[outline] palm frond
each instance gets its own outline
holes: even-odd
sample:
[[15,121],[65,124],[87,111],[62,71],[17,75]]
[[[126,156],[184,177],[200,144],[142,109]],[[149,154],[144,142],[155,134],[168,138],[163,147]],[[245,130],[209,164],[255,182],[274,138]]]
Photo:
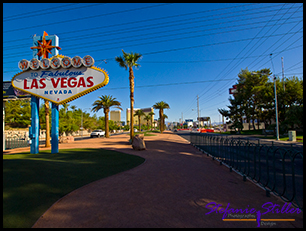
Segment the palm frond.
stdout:
[[97,100],[93,103],[92,107],[93,105],[92,111],[95,112],[96,112],[103,108],[104,109],[108,109],[113,106],[114,106],[119,109],[124,110],[120,107],[121,105],[122,104],[110,95],[101,95],[103,96],[99,97],[99,100]]
[[140,65],[136,63],[142,56],[141,54],[137,53],[132,53],[134,52],[128,53],[127,53],[122,50],[123,56],[115,57],[115,60],[119,63],[120,67],[125,67],[123,68],[127,69],[127,67],[134,67],[134,66],[139,69]]
[[170,108],[169,104],[163,101],[162,101],[155,103],[153,106],[154,109],[170,109]]
[[125,60],[122,56],[118,56],[120,57],[115,57],[115,60],[118,62],[119,66],[125,68],[127,71],[127,66]]

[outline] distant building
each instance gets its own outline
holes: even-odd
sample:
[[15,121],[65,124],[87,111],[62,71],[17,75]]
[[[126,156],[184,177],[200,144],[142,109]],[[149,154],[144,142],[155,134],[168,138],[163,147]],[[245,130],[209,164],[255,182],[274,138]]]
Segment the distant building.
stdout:
[[[142,116],[141,117],[141,121],[140,119],[141,125],[144,124],[146,125],[147,123],[147,121],[143,118],[151,112],[155,112],[154,111],[153,107],[149,107],[151,108],[141,108],[141,109],[144,113],[146,115]],[[129,126],[130,122],[130,108],[127,108],[126,111],[126,122]],[[134,116],[134,126],[139,126],[138,116]],[[140,108],[134,108],[134,109],[133,116],[137,110],[140,110]],[[154,122],[154,116],[153,114],[152,119]],[[151,123],[149,120],[149,125],[151,125]],[[154,124],[153,125],[154,127]]]
[[114,121],[115,122],[120,122],[121,120],[121,111],[119,110],[117,111],[110,111],[110,120]]

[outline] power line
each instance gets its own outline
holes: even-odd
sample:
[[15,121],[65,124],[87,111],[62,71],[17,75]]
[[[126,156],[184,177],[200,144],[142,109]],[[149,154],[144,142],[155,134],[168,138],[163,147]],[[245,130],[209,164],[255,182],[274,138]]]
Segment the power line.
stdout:
[[[175,40],[188,39],[196,37],[212,35],[218,34],[235,32],[240,31],[244,31],[247,29],[239,29],[241,30],[236,29],[238,30],[225,31],[207,34],[202,35],[198,35],[180,38],[176,38],[171,40],[166,40],[150,42],[151,43],[156,43],[166,41],[171,41]],[[124,38],[125,40],[124,42],[134,41],[141,40],[141,41],[149,39],[155,39],[159,37],[166,38],[164,37],[171,36],[176,36],[182,34],[186,34],[184,33],[178,33],[176,34],[164,35],[146,38],[129,40],[126,40],[126,38]],[[195,31],[191,31],[187,33],[189,34],[194,33],[198,33],[204,31],[202,30],[199,30]],[[114,43],[114,41],[113,41],[110,43],[104,43],[104,41],[109,41],[107,40],[101,41],[103,44],[104,46],[109,45]],[[245,25],[241,25],[225,27],[226,28],[239,27],[247,25],[248,24],[243,24]],[[261,28],[260,26],[256,27],[251,27],[247,28],[248,30],[252,29]],[[88,47],[92,47],[92,45],[88,46],[84,46],[79,49],[84,49]],[[13,50],[14,48],[6,47],[4,47],[4,50],[7,49]],[[209,30],[217,30],[223,28],[213,28]],[[4,55],[5,58],[9,58],[10,56]],[[99,43],[95,43],[96,46],[100,44]],[[78,43],[78,45],[82,45],[82,43]],[[296,21],[292,22],[289,23],[295,23]],[[19,53],[22,54],[26,54],[25,52],[23,53]],[[121,42],[117,43],[115,44],[120,44]],[[205,32],[208,31],[210,31],[208,30],[205,30]],[[139,43],[135,43],[138,45],[139,45]],[[17,47],[16,47],[17,50],[19,48]],[[15,55],[10,55],[13,56],[15,57]],[[258,24],[257,21],[256,24]],[[88,43],[89,42],[85,43],[88,44]],[[299,21],[300,22],[303,20]],[[153,33],[148,33],[151,34]],[[133,37],[135,36],[130,36]]]
[[[172,83],[160,84],[144,85],[140,86],[135,85],[135,88],[139,88],[154,87],[168,86],[175,85],[180,85],[193,84],[202,83],[211,82],[215,82],[231,80],[233,79],[227,79],[225,80],[209,80],[201,81],[185,82],[176,82]],[[117,87],[115,88],[103,88],[103,90],[110,90],[125,89],[129,89],[129,87]]]
[[[216,94],[212,94],[214,95],[210,95],[208,98],[204,98],[208,101],[213,98],[216,98]],[[228,90],[229,87],[227,86],[229,85],[225,86],[224,87],[219,89],[219,91],[222,91],[226,89],[227,88]],[[293,73],[287,73],[286,76],[287,74],[287,76],[291,74],[292,76]],[[304,74],[302,73],[295,73],[293,74]],[[204,105],[203,103],[201,106]]]
[[[268,24],[275,16],[279,14],[280,10],[286,5],[283,5],[273,16],[269,21],[254,37],[254,39],[250,40],[248,44],[238,53],[236,57],[237,57],[252,43],[255,39],[255,38],[259,36],[259,35]],[[235,65],[226,72],[228,73],[225,73],[224,72],[228,66],[229,67],[234,60],[232,60],[220,73],[218,76],[222,73],[224,73],[224,76],[225,76],[229,73],[241,63],[241,61],[236,63],[236,65]],[[250,53],[250,52],[252,49],[261,39],[259,39],[246,53]],[[200,97],[204,96],[207,92],[204,92]],[[284,16],[283,14],[282,18]],[[276,24],[275,22],[274,26]],[[287,11],[288,12],[290,9]],[[266,39],[268,39],[267,37]]]
[[[76,40],[80,41],[82,39],[87,39],[87,37],[92,38],[99,35],[101,33],[97,34],[88,34],[86,31],[86,36],[78,36],[78,39]],[[270,11],[260,11],[262,12],[249,13],[248,11],[248,14],[243,14],[231,16],[230,17],[232,17],[245,16],[243,15],[249,16],[252,14],[258,14],[268,12]],[[130,33],[132,28],[137,28],[139,29],[135,31],[146,29],[145,28],[148,26],[141,28],[137,27],[127,28],[123,29],[128,31],[126,32],[129,33]],[[122,30],[122,28],[119,33],[118,30],[114,30],[117,32],[111,34],[126,33],[125,31],[124,33]],[[4,41],[4,43],[9,42],[18,41],[22,41],[22,39],[18,39],[20,40],[16,40]],[[155,28],[160,28],[165,27],[164,24],[166,23],[162,23],[162,25],[157,25],[159,26]],[[217,15],[213,15],[213,16],[200,17],[204,20],[204,18],[214,17]],[[102,33],[108,33],[109,36],[111,31],[105,31]],[[228,17],[220,17],[222,18],[217,18],[219,19],[226,18],[230,18]],[[62,37],[61,42],[65,41],[65,37],[64,40]],[[222,13],[224,14],[220,14],[220,15],[224,15],[229,13]],[[118,25],[124,25],[122,24],[116,24],[113,26]],[[71,38],[69,38],[69,42],[71,42]],[[94,29],[96,28],[91,28],[91,30]],[[147,20],[143,20],[141,22],[145,21]],[[84,30],[80,30],[83,32],[84,32]],[[191,20],[189,19],[184,19],[187,20]],[[70,32],[65,32],[68,33],[72,33]],[[258,8],[256,9],[260,9],[262,8]],[[176,17],[180,16],[182,15],[179,15]],[[107,27],[109,26],[105,26],[103,27]],[[66,33],[62,33],[60,34],[64,34]],[[15,43],[14,48],[16,45]],[[218,20],[216,19],[214,19],[214,20]],[[139,21],[136,22],[139,23]],[[250,9],[253,10],[255,9]],[[234,12],[229,12],[232,13]],[[183,20],[178,20],[181,21]],[[157,24],[152,24],[155,25]],[[182,24],[177,24],[180,25]],[[172,26],[174,25],[169,25]],[[151,29],[153,28],[148,28]],[[89,30],[88,28],[87,31]],[[159,19],[158,17],[157,19]],[[169,23],[168,21],[167,23]],[[172,23],[171,21],[170,23]],[[98,26],[97,28],[99,28]],[[28,39],[27,37],[26,39]]]
[[[221,59],[215,60],[208,60],[190,61],[182,61],[182,62],[178,61],[168,61],[168,63],[184,63],[184,62],[189,63],[205,62],[209,62],[224,61],[235,59],[242,59],[253,58],[265,56],[267,55],[260,55],[258,56],[250,56],[238,58]],[[283,51],[278,52],[274,52],[275,54],[279,54],[285,51],[286,51],[298,48],[303,46],[304,45],[300,45],[292,48],[289,48],[293,43],[292,44],[287,47],[288,48],[281,50]],[[163,63],[165,61],[140,61],[143,63],[159,63],[159,62]],[[94,60],[97,62],[106,60],[109,61],[114,61],[114,58],[110,58],[108,59],[104,59]],[[17,71],[3,71],[3,73],[15,72]],[[19,70],[17,66],[15,67],[5,67],[8,68],[14,68],[17,70]],[[10,62],[3,62],[4,64],[7,63],[12,63]]]
[[[118,31],[119,30],[104,31],[101,33],[86,34],[85,36],[78,36],[78,38],[72,39],[71,38],[67,39],[63,38],[61,39],[61,43],[66,40],[69,40],[70,45],[72,40],[77,40],[79,45],[80,45],[84,44],[79,42],[80,40],[84,39],[88,40],[88,38],[92,39],[92,38],[102,36],[99,34],[107,34],[108,36],[118,34],[122,35],[123,33],[127,33],[131,34],[132,32],[139,31],[158,29],[166,27],[181,26],[181,25],[195,23],[205,21],[207,23],[208,19],[204,20],[206,18],[200,17],[202,19],[202,20],[193,22],[185,22],[186,20],[191,20],[199,18],[199,17],[188,19],[187,19],[168,22],[163,22],[162,25],[158,24],[147,25],[143,27],[139,28],[139,27],[133,27],[121,29]],[[238,21],[242,21],[240,20],[227,21],[225,22],[216,23],[204,25],[200,26],[202,27],[207,26],[211,26],[221,24],[229,23]],[[14,46],[8,46],[4,47],[4,50],[9,49],[17,49],[27,44],[19,45],[14,44]],[[173,30],[168,30],[163,32],[167,32],[183,30],[193,28],[195,27],[188,27],[186,28],[181,28]],[[134,35],[128,36],[132,38],[133,38],[146,35],[155,34],[156,36],[156,32],[154,33],[150,33],[138,35]],[[236,18],[242,16],[246,15],[249,16],[255,13],[250,13],[246,14],[243,14],[231,16]],[[249,20],[253,20],[257,18],[264,18],[261,16],[253,18],[249,19],[245,19],[244,21]],[[104,43],[105,41],[109,41],[109,39],[107,40],[100,40],[99,38],[99,43]],[[225,18],[229,19],[228,18],[230,17],[220,17],[222,18],[213,19],[215,20]],[[167,25],[165,24],[172,23],[174,22],[177,24],[171,25]],[[261,13],[268,12],[270,11],[263,11],[259,12],[255,12],[257,13]],[[213,29],[209,29],[209,30],[213,30],[222,29],[220,28],[221,27]],[[264,23],[262,22],[254,22],[256,23],[251,23],[253,24]],[[176,23],[183,20],[184,22],[185,23]],[[174,36],[177,34],[172,34],[174,35],[166,35],[169,36]],[[128,38],[125,35],[124,39]],[[150,26],[154,26],[157,25],[156,27],[152,27]],[[87,45],[88,41],[86,41],[85,45],[86,43]],[[266,16],[264,17],[268,17],[270,15]],[[195,33],[194,31],[190,33]],[[225,27],[228,28],[232,28],[230,27]],[[231,27],[235,27],[237,26],[233,26]],[[132,30],[135,29],[136,28],[136,30]],[[116,40],[118,40],[117,37]],[[242,25],[237,25],[240,26]]]
[[[41,16],[41,13],[37,13],[37,11],[33,11],[32,13],[25,13],[13,16],[9,16],[5,18],[12,18],[10,19],[4,19],[3,22],[11,21],[13,20],[17,20],[25,18],[32,17]],[[56,7],[56,10],[52,11],[49,10],[51,9],[48,9],[48,15],[56,13],[59,13],[64,11],[66,12],[68,11],[82,8],[83,9],[89,7],[91,7],[103,4],[108,4],[106,3],[99,3],[97,4],[93,4],[84,6],[76,7],[68,9],[65,9],[59,10],[60,7]],[[73,3],[71,4],[67,4],[69,5],[80,4],[78,3]],[[16,17],[16,16],[20,16],[21,17]],[[61,6],[64,7],[66,6]]]
[[[216,97],[214,96],[217,94],[212,94],[214,95],[210,95],[207,99],[206,97],[206,100],[209,100]],[[283,52],[284,51],[280,51],[280,52],[277,53],[279,54]],[[301,46],[295,47],[296,48],[300,47],[303,45],[299,45]],[[222,91],[224,88],[223,88],[218,91]],[[224,87],[227,88],[229,87],[227,86]],[[203,105],[205,104],[201,104],[201,106]],[[300,61],[298,64],[301,63]],[[291,43],[290,47],[292,45]],[[270,62],[270,61],[271,60],[267,61]],[[288,72],[287,75],[289,75]],[[301,74],[303,73],[298,73]],[[297,74],[296,72],[295,74]]]
[[[172,25],[165,25],[165,23],[161,26],[158,24],[153,24],[159,26],[151,28],[147,28],[147,26],[141,28],[137,27],[129,28],[125,28],[126,32],[122,31],[123,30],[104,31],[103,34],[107,34],[108,36],[112,35],[128,33],[131,36],[126,36],[123,38],[116,38],[116,41],[120,40],[124,40],[124,42],[132,41],[136,41],[135,37],[139,38],[140,37],[150,35],[155,35],[154,37],[149,37],[137,40],[151,39],[155,39],[159,37],[175,36],[178,35],[186,34],[186,32],[167,35],[161,35],[156,37],[156,32],[147,33],[143,34],[131,35],[132,32],[156,29],[160,29],[164,27],[169,27],[180,26],[186,24],[191,25],[189,24],[201,22],[204,20],[198,21],[185,23],[181,23]],[[232,28],[237,27],[248,26],[248,30],[252,29],[261,28],[261,26],[253,27],[249,27],[252,23],[257,25],[261,23],[265,23],[266,21],[257,22],[237,25],[233,26],[222,27],[199,30],[192,31],[188,31],[188,34],[194,33],[205,32],[214,30],[218,30]],[[76,45],[70,43],[72,42],[70,41],[77,40],[79,46],[81,45],[88,44],[88,40],[84,43],[80,43],[81,40],[90,38],[90,39],[101,36],[99,32],[98,34],[89,34],[73,39],[61,39],[61,44],[67,40],[68,40],[71,48]],[[235,22],[239,22],[242,20],[232,20],[234,21],[229,21],[217,23],[202,25],[198,25],[196,28],[204,27],[213,26],[221,24],[223,25],[229,23]],[[164,31],[160,31],[159,34],[166,32],[167,33],[174,31],[176,32],[195,28],[195,26],[190,26],[192,27],[178,28]],[[10,46],[6,46],[2,49],[6,50],[10,50],[19,49],[27,45],[28,44],[24,44],[16,45],[17,44]],[[109,38],[103,40],[99,39],[99,41],[94,43],[97,45],[101,44],[106,45],[111,43],[104,43],[111,40]],[[256,17],[254,18],[246,19],[242,22],[249,20],[253,20],[257,18],[263,18],[261,17]],[[292,21],[287,24],[298,22],[296,21]],[[134,38],[131,40],[126,40],[129,38]],[[130,30],[134,28],[138,28],[135,30]],[[300,17],[294,17],[297,18],[302,18]],[[227,31],[230,32],[235,32],[233,31]],[[69,48],[69,44],[67,47]],[[236,30],[239,31],[241,30]]]
[[[4,20],[2,21],[7,21],[5,20],[9,21],[8,17],[9,18],[13,18],[17,16],[21,16],[21,15],[25,17],[31,16],[29,15],[35,13],[37,13],[37,10],[34,11],[26,12],[21,13],[23,14],[18,14],[5,17],[3,17]],[[78,4],[80,3],[70,3],[72,4],[68,4],[56,7],[57,9],[60,8],[66,7],[71,5]],[[45,8],[47,9],[42,9],[39,11],[48,10],[49,10],[49,8]],[[50,13],[49,11],[48,14]],[[27,16],[24,16],[25,15]]]
[[[284,36],[283,34],[283,37],[279,38],[279,39],[278,41],[273,43],[273,45],[269,47],[269,49],[267,49],[261,54],[268,53],[268,50],[269,50],[274,46],[282,39],[283,39]],[[296,25],[291,28],[288,32],[289,32],[294,29],[298,24],[299,26],[299,23],[296,24]],[[272,33],[275,33],[280,27],[279,25],[279,27],[275,29]],[[256,61],[254,60],[250,65],[254,63]],[[291,15],[292,17],[295,12]],[[259,62],[256,64],[255,64],[256,66]],[[298,10],[300,7],[297,9]],[[292,36],[289,38],[290,39]]]
[[[251,53],[251,51],[253,48],[256,49],[258,49],[259,46],[265,41],[269,38],[268,37],[256,48],[253,47],[257,44],[262,38],[255,43],[252,48],[250,48],[248,52],[245,53]],[[236,65],[231,68],[231,69],[226,72],[228,73],[224,73],[224,77],[225,76],[229,73],[241,63],[241,61],[237,63],[236,64]],[[206,91],[199,97],[201,97],[208,93],[210,91]],[[247,45],[239,54],[253,41],[252,39]],[[219,75],[225,71],[224,70],[230,65],[226,65],[228,66],[222,70]],[[278,15],[278,14],[281,9],[279,9],[279,11],[275,13],[275,15],[273,17],[277,15]],[[253,38],[255,39],[259,34],[262,30]],[[289,11],[292,7],[288,9],[286,13],[290,12]],[[274,34],[274,33],[276,30],[275,31],[270,34],[270,35]],[[283,14],[281,18],[285,16]],[[291,17],[294,15],[292,14],[290,17]],[[266,52],[261,53],[263,54]],[[300,8],[299,6],[298,10]],[[274,26],[276,24],[275,22]],[[294,13],[296,13],[295,11]],[[211,88],[210,90],[212,90]],[[272,21],[272,18],[271,19]]]
[[[235,40],[223,42],[207,44],[203,45],[192,46],[188,47],[179,48],[171,49],[160,51],[151,52],[143,53],[143,55],[148,55],[167,52],[177,51],[179,50],[190,49],[202,47],[209,46],[225,44],[231,43],[240,42],[251,40],[254,38],[247,38],[245,39]],[[292,32],[294,33],[275,34],[277,35],[263,36],[255,39],[275,37],[287,34],[292,34],[297,32]]]
[[[156,4],[149,6],[137,8],[132,9],[128,10],[117,11],[115,12],[107,13],[85,17],[73,19],[63,21],[48,23],[49,24],[44,24],[36,25],[36,27],[47,26],[53,25],[57,24],[56,25],[64,23],[73,22],[81,20],[91,19],[93,18],[105,16],[116,14],[124,13],[133,11],[146,9],[156,7],[172,4],[173,3],[166,3],[162,4]],[[3,33],[14,32],[18,31],[32,28],[32,26],[28,27],[25,27],[17,29],[7,30],[9,31],[3,31]]]
[[[179,20],[172,21],[168,22],[162,22],[161,26],[161,22],[141,27],[137,26],[138,27],[132,27],[120,29],[120,31],[117,29],[109,31],[104,31],[100,33],[96,33],[88,34],[88,33],[80,38],[76,38],[75,40],[86,39],[90,38],[99,37],[104,34],[111,35],[127,33],[132,33],[132,32],[148,30],[166,28],[164,27],[169,27],[180,26],[185,24],[189,25],[194,23],[203,22],[207,22],[213,20],[215,23],[211,24],[203,25],[200,27],[207,26],[212,26],[221,24],[225,24],[233,22],[241,22],[241,20],[237,20],[237,17],[248,16],[252,16],[250,15],[255,14],[257,15],[261,13],[270,12],[270,10],[268,11],[264,11],[252,13],[229,16],[223,17],[227,13],[221,14],[223,16],[219,18],[211,18],[210,20],[210,17],[215,17],[216,15],[212,16],[198,17]],[[262,19],[264,17],[268,17],[271,15],[267,15],[263,16],[255,17],[247,19],[246,18],[242,21],[253,20],[258,18]],[[182,29],[181,28],[177,29],[173,30],[167,30],[163,32],[177,31]],[[216,21],[221,19],[226,19],[226,21],[217,23],[216,22]],[[69,40],[69,42],[72,41],[71,38],[66,38],[68,39],[63,38],[65,39],[61,39],[61,41]],[[228,19],[234,17],[236,20],[229,21]],[[189,22],[187,21],[194,20],[196,19],[202,19],[197,21]],[[194,28],[194,25],[193,27],[188,27],[184,29]],[[172,24],[173,25],[166,25],[168,24]],[[263,23],[261,22],[256,22],[259,23]],[[253,23],[251,24],[255,24],[257,23]],[[215,29],[219,29],[221,28],[217,28]],[[153,33],[148,33],[151,34]]]
[[[165,51],[157,51],[153,52],[143,53],[143,55],[154,54],[166,52],[181,50],[188,49],[203,47],[208,46],[218,45],[230,43],[245,41],[257,39],[274,37],[279,36],[283,36],[288,34],[292,34],[299,33],[299,31],[297,32],[288,32],[286,33],[273,35],[260,37],[255,38],[251,38],[236,40],[232,41],[222,42],[204,45],[200,45],[189,47],[180,48],[172,49]],[[155,43],[172,41],[176,40],[187,39],[192,37],[184,37],[185,38],[180,38],[170,39],[158,41],[141,43],[138,43],[126,45],[127,46],[138,46],[150,44]],[[91,50],[86,50],[87,54],[89,52],[93,52],[98,51],[115,49],[122,48],[122,44],[121,46],[112,47],[108,48],[97,49]],[[6,58],[15,57],[15,54],[11,55],[3,56]],[[191,36],[194,37],[207,36],[207,34],[203,35],[195,36]],[[18,53],[21,54],[28,54],[28,52],[24,52],[22,53]],[[226,32],[220,32],[218,33],[215,34],[224,33],[228,33]],[[67,55],[70,53],[69,52],[65,54]],[[211,35],[213,34],[208,34]]]
[[[295,43],[299,40],[303,38],[303,36],[301,36],[301,37],[292,43],[283,50],[287,50],[285,49],[291,46],[291,45]],[[269,62],[271,61],[269,59],[267,62],[261,65],[262,66],[263,66]],[[282,52],[277,52],[277,54],[280,54]],[[301,47],[304,45],[301,45],[297,47]],[[273,51],[271,52],[275,54],[275,52]],[[256,65],[260,63],[258,61],[258,63]]]
[[[186,16],[187,15],[193,15],[201,13],[207,13],[209,12],[222,10],[236,8],[247,6],[257,5],[259,3],[255,3],[253,4],[248,4],[237,6],[232,7],[220,8],[213,10],[209,10],[194,12],[184,14],[180,14],[171,16],[159,17],[156,18],[143,20],[139,21],[140,20],[130,22],[115,24],[97,27],[91,28],[86,28],[87,31],[89,31],[105,28],[118,26],[122,26],[129,25],[137,23],[143,23],[145,22],[159,20],[169,18]],[[69,31],[61,33],[62,34],[66,34],[78,32],[84,32],[84,28],[80,30]],[[17,40],[3,41],[3,43],[6,43],[20,41],[21,38]],[[250,9],[252,10],[261,9],[267,7],[260,7],[262,8]],[[278,5],[274,6],[274,5],[270,7],[270,11],[272,7],[280,6]],[[234,12],[229,12],[232,13],[236,13]],[[225,14],[229,14],[227,13],[222,13]],[[25,39],[29,39],[27,38],[22,38]]]

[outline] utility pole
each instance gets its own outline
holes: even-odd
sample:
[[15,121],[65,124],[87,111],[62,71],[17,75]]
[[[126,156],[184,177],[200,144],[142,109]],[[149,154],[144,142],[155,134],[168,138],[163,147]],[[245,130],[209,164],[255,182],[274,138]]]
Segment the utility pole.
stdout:
[[284,68],[283,57],[281,57],[282,65],[282,76],[283,88],[284,92],[285,91],[285,87],[284,76]]

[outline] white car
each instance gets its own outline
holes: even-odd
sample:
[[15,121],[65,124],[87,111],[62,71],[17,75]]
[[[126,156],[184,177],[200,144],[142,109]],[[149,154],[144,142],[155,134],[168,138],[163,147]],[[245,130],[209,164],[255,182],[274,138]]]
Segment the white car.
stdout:
[[97,136],[97,137],[104,136],[105,135],[105,131],[103,131],[99,129],[95,130],[91,133],[90,137],[92,137],[90,138]]

